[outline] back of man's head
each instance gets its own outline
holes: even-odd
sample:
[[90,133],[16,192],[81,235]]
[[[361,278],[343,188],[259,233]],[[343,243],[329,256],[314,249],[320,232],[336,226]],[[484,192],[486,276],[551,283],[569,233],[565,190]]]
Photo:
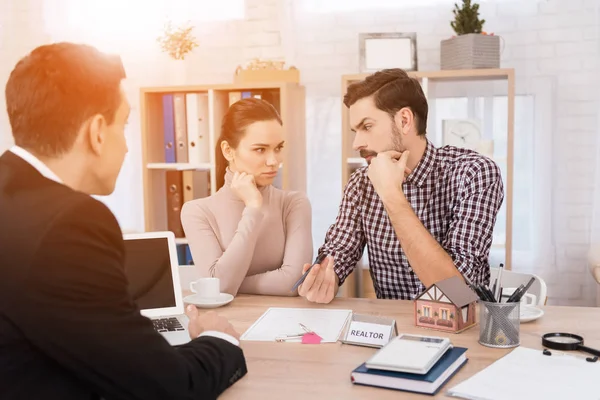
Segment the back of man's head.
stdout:
[[374,103],[377,108],[388,113],[393,119],[396,113],[401,109],[407,107],[412,111],[417,120],[417,133],[425,136],[428,112],[428,106],[426,97],[418,80],[409,76],[403,69],[396,68],[394,69],[385,69],[374,73],[363,80],[349,85],[344,100],[344,104],[349,108],[360,99],[373,96]]
[[110,125],[121,102],[120,84],[125,74],[120,58],[107,55],[88,45],[69,43],[56,43],[38,47],[18,62],[11,73],[5,88],[6,104],[15,144],[28,150],[37,155],[47,157],[59,157],[71,149],[83,123],[94,115],[102,114]]

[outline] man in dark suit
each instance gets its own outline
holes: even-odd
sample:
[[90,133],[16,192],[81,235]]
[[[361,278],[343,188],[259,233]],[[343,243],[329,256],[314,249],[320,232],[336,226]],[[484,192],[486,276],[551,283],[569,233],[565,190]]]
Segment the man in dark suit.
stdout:
[[128,286],[124,273],[124,246],[119,225],[109,209],[89,195],[107,195],[113,192],[118,174],[127,151],[124,129],[130,110],[121,82],[125,75],[120,61],[85,45],[60,43],[38,47],[17,63],[6,84],[6,105],[16,146],[0,156],[0,399],[214,399],[247,372],[244,355],[239,346],[239,335],[225,319],[213,313],[199,315],[195,308],[189,309],[191,342],[173,348],[153,328],[151,321],[141,315],[128,293]]

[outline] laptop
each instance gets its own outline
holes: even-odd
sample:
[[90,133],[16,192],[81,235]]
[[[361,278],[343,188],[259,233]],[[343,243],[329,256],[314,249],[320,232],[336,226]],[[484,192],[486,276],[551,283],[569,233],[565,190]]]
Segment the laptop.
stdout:
[[188,319],[184,312],[184,307],[180,282],[178,260],[174,233],[168,231],[129,234],[124,234],[125,255],[125,273],[128,280],[130,293],[140,309],[142,315],[152,320],[155,330],[161,334],[171,345],[177,345],[189,342]]

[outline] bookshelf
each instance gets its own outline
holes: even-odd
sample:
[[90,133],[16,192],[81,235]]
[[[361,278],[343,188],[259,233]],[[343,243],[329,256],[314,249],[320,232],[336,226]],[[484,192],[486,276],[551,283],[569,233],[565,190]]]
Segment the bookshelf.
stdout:
[[275,185],[285,190],[306,191],[305,98],[305,88],[297,83],[283,82],[252,82],[244,84],[193,85],[185,86],[145,87],[140,90],[144,215],[146,231],[170,230],[175,233],[178,246],[187,244],[179,218],[180,207],[187,201],[213,194],[217,191],[215,171],[215,147],[219,136],[222,120],[231,103],[245,97],[260,97],[272,103],[278,110],[282,118],[285,138],[284,157]]
[[[439,117],[436,113],[436,99],[468,97],[483,97],[484,101],[495,96],[505,96],[507,100],[506,111],[506,122],[503,126],[504,137],[502,145],[494,148],[492,159],[498,164],[503,174],[505,195],[503,204],[498,216],[499,219],[503,218],[504,232],[494,239],[492,251],[503,251],[503,261],[506,269],[511,270],[512,245],[513,151],[515,95],[515,76],[514,69],[476,69],[466,70],[413,71],[407,74],[419,80],[429,103],[428,128],[427,136],[438,147],[442,146],[442,133],[439,127]],[[342,104],[342,166],[342,192],[354,170],[366,164],[352,148],[353,135],[350,129],[348,109]],[[355,273],[351,274],[341,288],[339,295],[343,297],[376,297],[368,267],[367,250]],[[341,84],[342,98],[351,83],[365,79],[369,74],[342,75]],[[491,127],[484,124],[484,128],[491,132]],[[473,110],[470,106],[467,114],[472,114]]]

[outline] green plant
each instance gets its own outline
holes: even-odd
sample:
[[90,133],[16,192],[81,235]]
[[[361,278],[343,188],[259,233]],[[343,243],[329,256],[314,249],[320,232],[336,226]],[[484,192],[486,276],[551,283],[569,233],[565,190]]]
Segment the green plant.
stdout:
[[454,315],[452,312],[449,317],[452,321],[454,319]]
[[184,25],[174,28],[170,20],[164,25],[163,34],[156,39],[159,42],[161,49],[174,59],[179,60],[183,60],[187,54],[193,50],[198,44],[192,34],[193,27]]
[[419,308],[417,311],[417,314],[421,315],[421,311]]
[[482,33],[482,29],[485,22],[484,19],[479,20],[479,4],[475,3],[471,6],[471,0],[463,0],[461,9],[456,3],[453,12],[455,19],[450,23],[452,28],[456,33],[457,35],[461,35],[473,33]]

